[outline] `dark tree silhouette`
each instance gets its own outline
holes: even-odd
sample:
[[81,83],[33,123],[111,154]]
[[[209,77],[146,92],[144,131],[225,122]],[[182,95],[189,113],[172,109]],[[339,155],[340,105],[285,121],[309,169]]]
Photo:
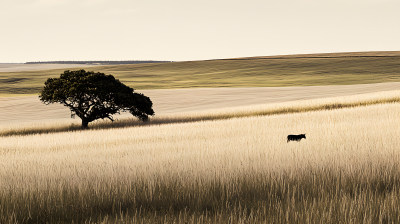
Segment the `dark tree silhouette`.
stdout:
[[114,122],[112,115],[124,111],[129,111],[132,115],[137,117],[143,121],[147,121],[149,115],[154,115],[150,98],[139,93],[135,93],[133,89],[120,82],[111,75],[106,75],[102,73],[87,72],[84,70],[71,71],[67,70],[57,78],[49,78],[46,82],[39,96],[40,100],[46,104],[55,103],[60,103],[68,107],[71,111],[71,117],[77,116],[82,119],[82,128],[87,128],[89,123],[98,119],[109,119]]

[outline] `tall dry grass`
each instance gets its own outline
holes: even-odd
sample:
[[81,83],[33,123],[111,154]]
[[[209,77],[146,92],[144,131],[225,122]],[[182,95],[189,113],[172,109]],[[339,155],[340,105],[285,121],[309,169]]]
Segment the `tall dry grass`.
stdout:
[[[23,223],[83,223],[257,223],[261,222],[278,223],[400,223],[400,179],[399,164],[400,104],[394,103],[336,110],[316,111],[292,114],[235,118],[224,120],[204,121],[147,126],[6,137],[0,137],[0,223],[18,222]],[[307,140],[286,143],[286,134],[307,133]]]

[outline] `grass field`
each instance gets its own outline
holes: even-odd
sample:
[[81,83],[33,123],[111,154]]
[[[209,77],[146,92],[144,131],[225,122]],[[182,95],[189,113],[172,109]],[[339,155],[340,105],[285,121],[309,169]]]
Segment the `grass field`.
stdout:
[[[274,103],[285,103],[293,101],[302,100],[355,95],[372,93],[384,91],[391,91],[400,90],[400,82],[392,82],[390,83],[360,84],[356,85],[342,85],[287,87],[263,87],[231,88],[203,88],[169,89],[147,90],[139,91],[151,98],[154,108],[157,117],[161,115],[192,112],[203,112],[209,110],[216,110],[234,107],[245,107],[257,105],[262,105]],[[39,99],[37,95],[28,96],[24,95],[20,95],[12,97],[0,97],[0,125],[15,123],[22,123],[41,122],[44,120],[59,120],[66,119],[71,122],[73,121],[70,117],[70,112],[68,108],[60,104],[45,105]],[[124,114],[114,117],[118,119],[129,116],[129,114]]]
[[[143,91],[155,101],[156,115],[147,124],[122,117],[116,122],[94,122],[88,130],[80,130],[79,120],[64,119],[65,108],[59,106],[39,107],[36,94],[47,78],[59,76],[64,69],[0,72],[0,141],[0,223],[400,223],[400,166],[398,162],[400,158],[400,92],[397,88],[400,80],[400,52],[362,52],[354,53],[299,55],[153,64],[98,66],[87,69],[113,74],[125,83]],[[308,137],[299,142],[285,142],[288,134],[304,134]],[[258,89],[254,88],[201,89],[196,87],[279,87],[287,88]],[[192,90],[152,90],[150,89],[195,88]],[[382,83],[371,86],[349,84]]]
[[[306,101],[284,106],[297,109],[303,113],[282,114],[246,117],[228,117],[224,120],[213,120],[184,123],[172,123],[120,128],[0,137],[0,223],[12,223],[16,222],[37,223],[83,222],[92,223],[246,223],[400,223],[400,171],[399,160],[400,106],[398,102],[363,106],[363,97],[355,96],[334,102],[338,106],[353,102],[355,107],[336,109],[328,107],[318,111],[306,111],[317,101]],[[247,108],[231,111],[218,111],[207,115],[219,119],[222,113],[245,113],[267,111],[267,108]],[[307,139],[297,142],[286,143],[286,135],[306,133]],[[331,100],[318,100],[322,104],[333,104]],[[387,92],[379,97],[389,99]]]
[[[186,112],[157,115],[151,118],[149,122],[144,123],[129,115],[122,116],[115,122],[99,120],[90,124],[92,129],[104,129],[143,126],[147,126],[163,124],[179,123],[198,122],[212,120],[221,120],[234,118],[258,116],[297,113],[314,111],[338,109],[389,103],[400,103],[400,90],[386,91],[363,94],[358,94],[350,96],[334,97],[306,100],[301,100],[285,102],[254,105],[235,107],[215,108],[198,112],[196,108]],[[80,119],[43,119],[31,122],[0,122],[0,136],[25,135],[45,133],[50,133],[81,130]],[[15,109],[12,113],[19,113]],[[42,116],[47,117],[44,112]]]
[[[105,66],[91,67],[87,69],[108,74],[113,74],[123,82],[137,89],[163,89],[209,87],[257,87],[288,86],[341,85],[400,81],[400,52],[368,52],[366,53],[329,54],[245,58],[221,60],[197,61],[150,64]],[[38,92],[47,78],[52,77],[57,77],[62,73],[63,69],[54,70],[13,72],[0,72],[0,94],[33,94]]]

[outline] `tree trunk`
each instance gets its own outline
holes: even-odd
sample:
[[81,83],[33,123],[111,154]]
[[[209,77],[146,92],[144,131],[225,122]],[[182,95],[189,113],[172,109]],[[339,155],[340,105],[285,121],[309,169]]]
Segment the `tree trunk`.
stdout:
[[82,119],[82,129],[87,129],[88,127],[88,123],[89,123],[86,119]]

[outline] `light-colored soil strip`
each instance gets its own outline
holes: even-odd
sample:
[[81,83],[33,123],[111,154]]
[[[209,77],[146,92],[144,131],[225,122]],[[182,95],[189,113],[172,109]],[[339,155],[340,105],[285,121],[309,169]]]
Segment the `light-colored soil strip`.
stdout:
[[[273,115],[308,112],[312,111],[329,110],[374,105],[379,104],[396,103],[400,103],[400,91],[385,91],[371,94],[364,94],[342,97],[325,98],[299,101],[242,107],[225,108],[217,110],[212,110],[200,112],[179,113],[168,115],[156,116],[148,122],[143,123],[131,118],[124,118],[114,123],[101,121],[92,123],[90,129],[98,129],[119,128],[137,126],[142,126],[178,123],[196,122],[203,121],[227,119],[244,117]],[[0,136],[24,135],[35,134],[60,132],[80,130],[80,125],[76,122],[72,124],[66,120],[65,122],[33,123],[29,125],[17,125],[0,128]]]

